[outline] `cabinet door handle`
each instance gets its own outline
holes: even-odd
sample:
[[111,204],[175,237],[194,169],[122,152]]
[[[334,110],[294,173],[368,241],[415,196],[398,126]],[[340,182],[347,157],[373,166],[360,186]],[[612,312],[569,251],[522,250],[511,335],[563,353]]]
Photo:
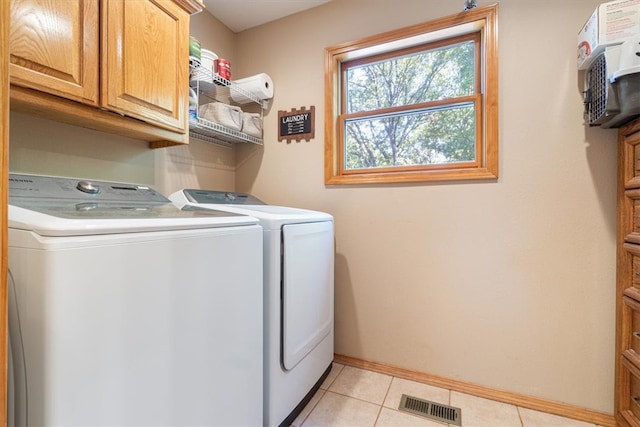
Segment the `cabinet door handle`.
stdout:
[[640,332],[633,332],[633,335],[635,338],[640,340]]
[[636,396],[632,396],[631,398],[634,403],[639,406],[640,406],[640,397]]

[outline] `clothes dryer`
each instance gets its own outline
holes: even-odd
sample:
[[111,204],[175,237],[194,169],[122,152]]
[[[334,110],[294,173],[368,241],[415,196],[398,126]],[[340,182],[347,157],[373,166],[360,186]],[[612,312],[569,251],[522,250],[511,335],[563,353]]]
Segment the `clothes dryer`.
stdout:
[[163,196],[147,186],[56,177],[9,174],[9,317],[12,388],[9,392],[10,425],[29,426],[254,426],[262,424],[263,341],[262,314],[262,230],[255,217],[189,207],[181,210]]
[[280,206],[267,205],[251,195],[207,190],[184,189],[169,196],[178,206],[196,206],[250,215],[258,219],[263,228],[264,264],[264,424],[270,426],[289,425],[309,401],[331,369],[334,352],[334,235],[333,217],[326,213]]

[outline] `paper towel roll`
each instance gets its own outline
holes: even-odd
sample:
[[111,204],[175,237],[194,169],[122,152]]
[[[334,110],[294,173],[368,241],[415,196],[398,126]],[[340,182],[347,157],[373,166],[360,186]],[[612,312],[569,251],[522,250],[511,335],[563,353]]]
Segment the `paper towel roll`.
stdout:
[[[235,87],[232,87],[230,93],[231,99],[237,103],[243,104],[249,102],[251,99],[246,96],[244,92],[249,92],[261,100],[271,99],[273,96],[273,82],[269,75],[263,73],[233,81]],[[235,89],[236,86],[240,89]]]

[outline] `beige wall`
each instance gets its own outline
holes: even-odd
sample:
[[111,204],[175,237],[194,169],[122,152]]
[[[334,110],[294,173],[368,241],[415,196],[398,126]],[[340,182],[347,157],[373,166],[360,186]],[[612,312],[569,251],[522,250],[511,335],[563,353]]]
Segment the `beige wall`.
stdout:
[[[614,353],[615,221],[616,130],[585,129],[582,118],[582,101],[576,66],[576,35],[597,4],[598,0],[502,0],[499,4],[500,84],[500,177],[497,182],[339,187],[323,186],[323,72],[325,47],[462,11],[463,0],[335,0],[329,4],[238,34],[239,60],[244,75],[266,72],[274,79],[275,96],[265,122],[265,148],[240,147],[236,180],[238,190],[252,192],[267,202],[318,209],[334,214],[336,225],[336,353],[613,413]],[[277,143],[277,111],[316,105],[316,138],[309,142]]]
[[[615,245],[615,130],[586,129],[582,122],[582,102],[575,64],[575,37],[599,0],[501,0],[500,5],[500,177],[497,182],[339,187],[326,188],[323,183],[323,52],[324,47],[462,11],[463,0],[336,0],[323,6],[235,35],[205,13],[193,17],[192,32],[206,47],[231,60],[234,79],[266,71],[275,81],[275,96],[265,119],[265,146],[243,145],[231,150],[196,141],[188,146],[148,151],[145,143],[16,114],[11,115],[10,171],[99,178],[150,184],[167,194],[182,187],[221,188],[252,192],[270,203],[312,208],[333,213],[336,223],[336,349],[338,353],[493,387],[550,399],[611,413],[613,404]],[[309,142],[278,143],[276,139],[277,111],[316,105],[316,138]]]

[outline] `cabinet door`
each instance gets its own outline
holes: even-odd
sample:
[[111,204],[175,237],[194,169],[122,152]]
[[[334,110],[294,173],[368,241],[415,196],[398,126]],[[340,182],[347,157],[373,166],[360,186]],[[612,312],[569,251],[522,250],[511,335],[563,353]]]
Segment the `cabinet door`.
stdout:
[[98,67],[99,29],[98,8],[98,0],[10,0],[10,75],[12,84],[33,89],[92,105],[98,105],[99,98]]
[[186,115],[188,96],[188,54],[189,14],[171,0],[142,0],[138,1],[110,0],[101,2],[102,26],[101,101],[102,107],[172,130],[176,130],[185,133],[187,129]]
[[8,233],[7,222],[8,162],[9,130],[9,64],[8,60],[9,54],[9,2],[2,1],[0,5],[0,179],[3,183],[0,187],[0,309],[0,426],[7,425],[6,411],[7,407],[7,323],[7,289]]

